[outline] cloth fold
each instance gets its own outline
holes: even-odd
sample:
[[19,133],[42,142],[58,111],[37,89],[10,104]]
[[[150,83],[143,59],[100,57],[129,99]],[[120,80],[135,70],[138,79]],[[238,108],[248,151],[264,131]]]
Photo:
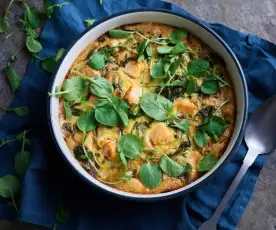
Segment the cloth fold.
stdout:
[[[123,200],[109,196],[95,188],[89,186],[70,170],[64,163],[54,145],[47,122],[47,94],[52,75],[41,69],[39,61],[31,60],[24,77],[12,103],[11,107],[26,105],[30,111],[29,115],[25,117],[17,117],[12,114],[5,114],[0,123],[0,140],[24,130],[32,128],[31,136],[32,144],[28,149],[33,154],[23,182],[20,208],[20,220],[53,228],[56,224],[57,229],[76,230],[102,229],[135,230],[146,230],[150,229],[163,230],[196,230],[200,224],[211,216],[240,167],[247,149],[243,142],[238,151],[231,159],[225,168],[219,170],[214,178],[190,194],[170,200],[148,203]],[[55,9],[52,19],[45,24],[41,37],[41,42],[44,48],[39,55],[43,57],[54,55],[59,48],[66,48],[79,37],[85,29],[84,19],[94,19],[99,20],[112,14],[131,9],[151,7],[171,10],[189,17],[193,17],[182,9],[169,3],[153,0],[105,0],[102,6],[98,0],[75,0],[59,9]],[[264,99],[276,93],[276,46],[269,42],[252,35],[246,35],[219,24],[209,24],[204,22],[224,39],[233,50],[240,62],[247,79],[249,90],[250,114]],[[218,224],[218,229],[234,229],[247,205],[264,162],[265,156],[260,156],[249,170],[239,186],[224,212]],[[15,174],[13,167],[13,160],[20,147],[17,143],[11,143],[0,148],[0,177],[9,174]],[[64,202],[70,212],[69,222],[65,224],[59,224],[56,220],[55,215],[59,202],[59,197],[62,190]],[[11,219],[15,217],[15,212],[6,199],[0,199],[0,219]],[[60,0],[52,0],[51,3],[60,3]]]

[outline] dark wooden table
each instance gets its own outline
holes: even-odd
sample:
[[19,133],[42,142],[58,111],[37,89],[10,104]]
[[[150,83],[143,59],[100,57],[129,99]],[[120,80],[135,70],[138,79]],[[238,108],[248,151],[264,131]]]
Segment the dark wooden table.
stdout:
[[[276,0],[182,0],[169,0],[184,8],[191,13],[196,16],[210,22],[217,22],[225,24],[235,29],[248,33],[256,34],[275,43],[276,41]],[[276,185],[275,174],[276,176],[276,154],[272,154],[267,160],[265,166],[260,175],[255,191],[247,209],[241,219],[237,229],[242,230],[269,230],[276,229],[276,201],[275,197]],[[7,61],[13,52],[19,48],[24,42],[24,34],[19,31],[12,36],[9,40],[4,39],[8,33],[0,35],[0,71],[0,105],[8,106],[13,97],[4,75],[2,71]],[[47,228],[15,222],[0,221],[0,230],[42,230]],[[10,22],[11,26],[9,32],[19,29],[20,25],[16,22],[19,15],[22,15],[23,7],[14,3],[10,16]],[[18,60],[15,64],[15,68],[22,77],[24,73],[30,56],[25,52],[20,52],[18,56]],[[43,0],[27,0],[28,5],[43,9]],[[0,0],[0,17],[2,18],[4,14],[4,8],[11,0]],[[0,111],[0,118],[3,114],[3,111]]]

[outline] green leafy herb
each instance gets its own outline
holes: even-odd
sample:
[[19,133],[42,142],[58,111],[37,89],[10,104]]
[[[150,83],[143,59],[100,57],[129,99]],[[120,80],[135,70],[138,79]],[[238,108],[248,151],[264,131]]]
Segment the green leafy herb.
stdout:
[[67,209],[65,205],[62,200],[63,199],[60,199],[59,204],[58,210],[56,214],[56,217],[57,221],[61,223],[62,224],[64,224],[68,222],[70,217],[69,211]]
[[182,120],[178,123],[173,124],[172,126],[177,128],[184,132],[187,132],[189,130],[190,126],[189,120],[185,119]]
[[143,150],[144,146],[142,140],[138,137],[132,134],[127,134],[125,135],[120,137],[119,141],[118,142],[118,151],[128,158],[133,159],[137,157]]
[[150,164],[149,162],[141,166],[140,171],[140,178],[143,184],[147,187],[151,189],[158,186],[161,182],[162,177],[162,173],[159,166],[155,164]]
[[24,12],[24,18],[27,23],[34,29],[38,28],[42,23],[43,22],[41,13],[35,8],[30,8],[26,5],[28,4],[23,4],[26,6],[26,10]]
[[116,106],[115,108],[122,122],[125,127],[127,126],[129,121],[127,113],[123,110],[121,109],[116,109]]
[[168,176],[173,177],[175,177],[183,175],[186,171],[186,168],[182,166],[167,156],[168,155],[163,154],[160,160],[159,165],[160,163],[160,167]]
[[191,95],[191,94],[196,92],[196,80],[192,78],[191,78],[188,80],[188,84],[186,89],[186,93],[189,95]]
[[143,60],[145,56],[144,57],[144,53],[146,49],[146,48],[150,41],[149,39],[145,39],[139,44],[138,51],[138,60],[139,62]]
[[103,54],[99,52],[92,54],[88,61],[88,65],[92,68],[96,70],[100,70],[104,68],[105,66],[105,58]]
[[127,165],[127,161],[125,156],[123,152],[119,152],[119,156],[122,162],[126,167]]
[[96,127],[97,123],[95,119],[95,111],[93,110],[89,110],[91,111],[86,111],[82,113],[82,114],[77,120],[77,125],[79,129],[83,132],[86,132],[94,130]]
[[90,20],[92,19],[87,19],[86,21],[85,19],[86,28],[88,28],[92,26],[94,24],[95,20],[96,19]]
[[102,5],[104,1],[105,0],[99,0],[100,4]]
[[181,86],[183,85],[183,81],[179,80],[175,80],[173,81],[169,82],[171,83],[165,84],[164,82],[160,82],[159,85],[159,86],[164,87],[164,86],[168,87]]
[[166,120],[172,115],[173,111],[173,105],[169,100],[162,96],[155,93],[145,93],[141,98],[141,107],[144,112],[149,116],[155,119],[155,120],[162,121]]
[[174,44],[176,44],[182,41],[186,38],[188,33],[186,33],[188,32],[182,29],[176,29],[176,30],[172,32],[169,36],[170,42]]
[[127,173],[122,173],[120,174],[120,178],[121,178],[126,181],[130,181],[132,178],[132,176],[128,175],[125,174]]
[[106,107],[95,108],[95,117],[98,122],[104,125],[109,126],[118,126],[120,123],[120,118],[117,112],[114,108]]
[[164,69],[164,65],[165,65],[164,61],[160,60],[162,61],[157,62],[154,66],[151,71],[151,76],[154,78],[156,78],[160,79],[165,78],[167,77],[165,72]]
[[56,69],[59,61],[63,55],[63,53],[66,51],[64,50],[66,49],[63,48],[59,49],[56,55],[57,56],[46,57],[48,58],[43,59],[42,64],[43,69],[49,72],[53,73]]
[[194,135],[194,139],[197,145],[201,148],[202,148],[208,144],[209,140],[209,138],[206,132],[197,130]]
[[64,81],[63,86],[63,91],[57,94],[64,94],[64,99],[68,101],[72,101],[80,99],[82,97],[87,94],[88,90],[88,81],[79,77],[72,77]]
[[14,92],[19,88],[20,84],[20,79],[16,71],[9,65],[8,64],[5,68],[5,72],[10,84],[12,91]]
[[67,2],[66,2],[59,4],[54,4],[47,2],[44,4],[44,8],[45,14],[48,18],[51,18],[54,10],[56,8],[60,8],[69,3]]
[[216,116],[212,116],[212,117],[208,119],[207,118],[205,123],[199,126],[199,129],[203,131],[206,131],[209,135],[216,134],[214,135],[219,136],[223,134],[227,127],[227,125],[224,120],[223,118]]
[[157,52],[161,54],[168,54],[172,52],[173,47],[167,46],[158,46],[157,48]]
[[184,43],[180,42],[178,43],[172,48],[171,53],[175,55],[178,54],[186,52],[188,49],[186,45]]
[[187,70],[188,70],[188,74],[197,77],[203,77],[208,72],[210,67],[210,63],[208,61],[204,60],[191,60],[188,65]]
[[197,167],[197,170],[200,171],[210,171],[216,164],[218,160],[217,158],[214,154],[210,153],[209,153],[201,159]]
[[12,5],[15,0],[11,0],[11,1],[8,6],[6,10],[5,9],[5,14],[3,19],[0,19],[0,33],[2,33],[6,32],[9,27],[9,18],[10,10]]
[[17,206],[15,198],[16,195],[20,193],[21,187],[20,181],[14,176],[9,174],[1,178],[0,179],[0,196],[4,198],[11,198],[12,201],[17,213],[19,212]]
[[42,50],[42,46],[39,41],[35,39],[31,36],[27,36],[26,41],[26,45],[28,49],[31,53],[37,53],[41,51]]
[[217,80],[206,80],[208,79],[204,80],[201,86],[201,91],[206,94],[212,94],[217,93],[218,89],[219,89],[219,85]]
[[28,107],[25,106],[13,108],[8,108],[1,106],[0,107],[0,108],[6,111],[15,113],[17,116],[26,116],[29,112],[29,111]]
[[22,178],[23,178],[27,169],[29,163],[30,157],[30,152],[26,151],[24,151],[16,154],[14,161],[14,167],[17,174]]
[[170,75],[173,76],[176,72],[178,69],[184,58],[185,57],[179,57],[176,61],[171,64],[169,68]]
[[152,51],[153,53],[151,44],[149,44],[146,48],[146,53],[148,58],[151,58],[152,56]]
[[64,101],[63,100],[63,105],[65,113],[66,119],[70,118],[72,115],[72,111],[70,107],[68,102]]
[[122,39],[130,37],[132,33],[127,31],[121,30],[109,30],[108,32],[111,37],[115,38]]
[[90,87],[90,91],[97,96],[101,97],[102,98],[109,98],[112,94],[114,91],[114,89],[111,83],[112,82],[110,82],[104,78],[98,75],[90,79],[92,83]]

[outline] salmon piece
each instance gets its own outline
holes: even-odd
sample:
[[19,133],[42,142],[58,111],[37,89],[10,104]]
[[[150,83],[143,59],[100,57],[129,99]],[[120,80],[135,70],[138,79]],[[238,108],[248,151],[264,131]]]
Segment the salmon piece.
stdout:
[[139,78],[141,74],[144,70],[145,68],[145,64],[143,62],[139,62],[132,60],[130,61],[126,64],[124,72],[134,78]]
[[138,104],[141,96],[142,96],[142,88],[136,86],[132,86],[128,93],[126,98],[128,102],[130,105],[133,104]]
[[117,145],[115,141],[113,140],[104,140],[102,141],[103,147],[103,152],[108,156],[109,156],[110,161],[111,160],[117,160]]
[[154,123],[151,128],[147,131],[145,136],[146,140],[147,147],[152,148],[153,146],[151,145],[156,145],[165,144],[173,141],[173,133],[164,123],[158,122],[156,123]]
[[181,114],[182,115],[186,115],[193,114],[191,115],[195,114],[195,105],[187,99],[177,99],[175,102],[175,104],[177,112]]

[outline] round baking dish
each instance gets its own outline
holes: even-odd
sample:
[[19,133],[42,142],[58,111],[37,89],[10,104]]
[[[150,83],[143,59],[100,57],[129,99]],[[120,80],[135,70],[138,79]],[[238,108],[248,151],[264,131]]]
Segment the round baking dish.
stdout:
[[225,164],[231,155],[235,153],[241,141],[247,117],[248,101],[248,95],[246,81],[241,67],[233,52],[225,42],[213,31],[201,23],[185,16],[165,10],[153,9],[138,9],[117,14],[98,22],[90,28],[69,48],[53,78],[53,81],[50,89],[51,93],[55,91],[55,87],[61,85],[66,75],[72,64],[78,56],[86,47],[100,36],[109,30],[127,24],[146,22],[156,22],[171,25],[179,28],[183,28],[198,37],[214,50],[218,55],[224,59],[228,71],[235,90],[237,110],[235,128],[228,146],[226,150],[215,167],[197,180],[186,186],[176,190],[159,194],[136,194],[120,191],[104,184],[94,178],[84,170],[69,150],[64,140],[59,122],[59,99],[55,97],[49,98],[49,122],[53,137],[64,159],[73,169],[82,178],[90,184],[114,195],[125,198],[139,200],[154,200],[171,198],[189,192],[213,176],[217,170]]

